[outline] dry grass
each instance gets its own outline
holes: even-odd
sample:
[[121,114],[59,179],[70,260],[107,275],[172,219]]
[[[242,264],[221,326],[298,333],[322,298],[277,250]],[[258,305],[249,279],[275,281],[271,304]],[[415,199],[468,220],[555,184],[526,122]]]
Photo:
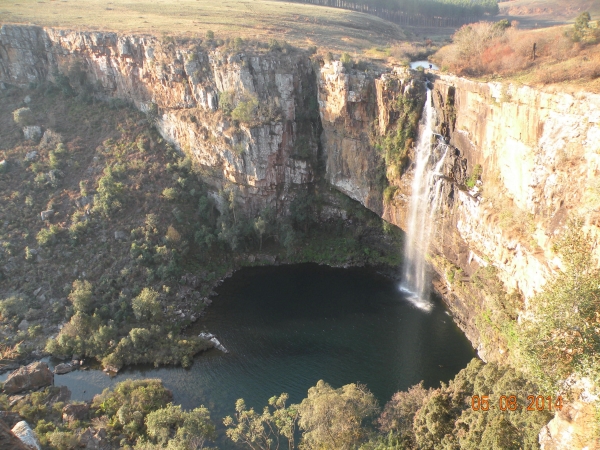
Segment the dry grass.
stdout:
[[501,14],[505,14],[516,20],[520,20],[523,24],[527,23],[533,27],[537,24],[544,27],[548,22],[561,23],[573,22],[576,17],[583,11],[589,11],[594,18],[600,16],[600,3],[596,0],[511,0],[499,2],[499,6]]
[[157,36],[172,35],[194,38],[204,38],[208,30],[214,31],[216,39],[237,37],[267,41],[271,39],[286,40],[295,45],[303,47],[316,45],[334,51],[361,51],[374,47],[388,46],[405,37],[401,29],[396,25],[373,16],[344,10],[304,4],[264,0],[227,0],[223,1],[203,0],[130,0],[126,2],[98,0],[22,0],[15,2],[0,0],[0,19],[2,23],[29,23],[43,26],[87,30],[104,30],[131,33],[149,33]]
[[[593,92],[600,92],[600,28],[591,29],[585,39],[580,42],[574,42],[570,34],[572,26],[547,28],[540,30],[524,30],[509,28],[503,34],[494,36],[489,34],[490,26],[487,22],[471,25],[471,29],[456,33],[453,44],[440,49],[433,58],[443,69],[460,75],[490,79],[507,79],[533,85],[566,84],[575,89],[580,88]],[[534,61],[532,52],[534,43],[536,44],[536,58]]]

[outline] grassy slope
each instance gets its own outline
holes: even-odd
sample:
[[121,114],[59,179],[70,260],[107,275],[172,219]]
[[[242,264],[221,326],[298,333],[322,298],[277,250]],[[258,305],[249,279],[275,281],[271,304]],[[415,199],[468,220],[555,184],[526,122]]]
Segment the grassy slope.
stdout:
[[178,35],[190,37],[204,37],[208,29],[214,31],[217,38],[239,37],[263,40],[275,39],[284,40],[299,46],[315,45],[335,50],[357,51],[375,46],[380,46],[404,37],[402,30],[397,26],[373,16],[344,10],[303,4],[264,0],[228,0],[224,1],[202,0],[135,0],[107,2],[103,0],[55,0],[47,1],[25,0],[11,3],[5,0],[0,3],[0,19],[2,23],[29,23],[43,26],[90,30],[106,30],[122,32]]
[[596,19],[600,18],[600,3],[596,0],[512,0],[499,3],[501,15],[509,16],[511,19],[519,21],[524,28],[536,28],[553,24],[558,24],[571,23],[581,12],[588,11],[592,15],[592,19]]

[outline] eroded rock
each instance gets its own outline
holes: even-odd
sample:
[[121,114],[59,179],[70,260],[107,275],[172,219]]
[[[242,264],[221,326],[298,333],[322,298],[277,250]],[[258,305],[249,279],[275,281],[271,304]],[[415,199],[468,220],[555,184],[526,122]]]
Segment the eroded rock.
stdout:
[[42,130],[40,126],[27,126],[23,128],[23,133],[26,140],[30,140],[36,142],[40,140],[42,136]]
[[0,419],[0,448],[9,450],[30,450],[30,447],[25,446],[25,445],[11,430],[12,427],[10,427]]
[[89,404],[69,404],[64,407],[62,411],[62,415],[63,421],[68,422],[72,422],[77,420],[81,421],[87,419],[89,414],[90,406]]
[[26,421],[20,421],[11,430],[14,435],[23,443],[25,447],[31,450],[41,450],[41,447],[37,437]]
[[53,384],[54,376],[45,362],[35,362],[21,367],[9,375],[4,385],[4,392],[8,395],[14,394],[25,391],[36,389]]

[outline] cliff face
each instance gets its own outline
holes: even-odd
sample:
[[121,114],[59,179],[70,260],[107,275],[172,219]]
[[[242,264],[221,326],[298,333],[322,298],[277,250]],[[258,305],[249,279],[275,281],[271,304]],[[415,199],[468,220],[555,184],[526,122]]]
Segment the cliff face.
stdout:
[[[68,74],[74,89],[93,89],[93,95],[128,100],[155,118],[157,127],[163,136],[178,148],[194,155],[200,163],[208,169],[208,177],[217,189],[230,182],[239,187],[248,209],[257,210],[268,204],[279,208],[285,201],[290,189],[313,182],[319,143],[319,130],[316,77],[310,60],[304,54],[273,52],[230,52],[220,49],[211,50],[192,43],[166,43],[149,36],[120,36],[114,33],[81,32],[3,25],[0,32],[0,72],[2,81],[20,85],[57,79],[57,73]],[[240,105],[257,106],[259,119],[247,122],[233,121],[226,113]]]
[[[162,42],[151,36],[121,36],[114,33],[81,32],[3,25],[0,31],[0,81],[22,85],[49,80],[64,82],[59,73],[67,74],[75,90],[89,89],[97,97],[127,99],[155,119],[157,128],[173,145],[191,155],[205,168],[205,177],[217,190],[229,184],[238,187],[245,208],[252,214],[269,205],[284,213],[296,187],[304,189],[321,175],[335,187],[400,228],[404,228],[411,188],[410,148],[404,174],[391,173],[375,142],[393,129],[398,118],[397,101],[400,96],[411,96],[424,87],[424,75],[403,69],[376,72],[346,69],[340,62],[322,63],[319,68],[303,52],[213,49],[190,41]],[[451,146],[444,166],[443,209],[436,221],[431,255],[437,273],[436,286],[446,298],[463,329],[482,355],[494,356],[482,346],[473,310],[484,301],[453,290],[447,279],[447,268],[453,266],[467,278],[481,267],[492,264],[508,290],[515,290],[527,300],[542,288],[549,274],[561,267],[551,247],[552,238],[570,215],[582,215],[594,237],[599,234],[600,188],[595,180],[600,168],[600,96],[588,94],[576,96],[496,83],[481,83],[450,76],[434,76],[433,99],[437,113],[436,128]],[[465,187],[468,177],[480,167],[482,184],[469,192]],[[243,106],[254,108],[248,120],[230,113]],[[384,201],[385,178],[392,179],[393,194]]]

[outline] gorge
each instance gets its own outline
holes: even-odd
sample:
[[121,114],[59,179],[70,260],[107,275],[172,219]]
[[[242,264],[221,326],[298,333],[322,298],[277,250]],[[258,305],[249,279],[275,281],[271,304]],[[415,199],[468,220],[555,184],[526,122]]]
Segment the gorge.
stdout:
[[[552,248],[553,240],[571,215],[584,218],[584,229],[598,239],[598,199],[596,182],[600,159],[600,95],[585,93],[566,93],[508,83],[474,81],[450,75],[371,66],[364,70],[344,66],[340,61],[325,61],[298,50],[260,51],[226,50],[203,47],[192,41],[162,42],[155,37],[96,32],[81,32],[26,26],[3,25],[0,31],[0,82],[20,85],[60,79],[60,74],[68,74],[74,89],[90,89],[97,98],[126,100],[151,117],[160,133],[180,151],[191,156],[206,170],[206,178],[218,207],[225,208],[217,192],[227,186],[236,189],[238,209],[251,216],[270,206],[278,215],[287,215],[293,199],[322,180],[404,231],[411,228],[410,207],[413,179],[420,176],[419,149],[405,140],[405,157],[390,164],[382,155],[380,140],[396,131],[400,114],[396,105],[401,97],[415,102],[411,112],[419,115],[428,94],[437,118],[432,127],[447,143],[440,161],[438,182],[440,204],[431,233],[431,248],[426,256],[435,288],[451,310],[455,320],[484,361],[502,361],[508,349],[499,335],[482,318],[500,314],[492,296],[473,282],[486,268],[494,268],[485,285],[499,280],[504,290],[518,298],[519,310],[527,312],[528,300],[543,289],[544,283],[562,264]],[[236,121],[222,111],[258,103],[256,118],[244,118],[242,107]],[[333,197],[320,211],[324,217],[344,217],[345,211]],[[434,84],[431,92],[425,89],[426,78]]]

